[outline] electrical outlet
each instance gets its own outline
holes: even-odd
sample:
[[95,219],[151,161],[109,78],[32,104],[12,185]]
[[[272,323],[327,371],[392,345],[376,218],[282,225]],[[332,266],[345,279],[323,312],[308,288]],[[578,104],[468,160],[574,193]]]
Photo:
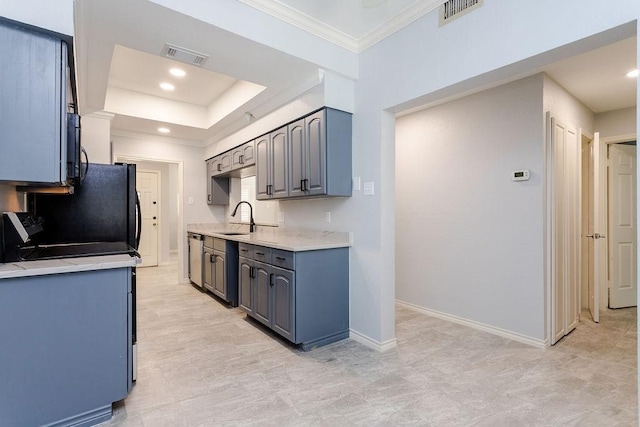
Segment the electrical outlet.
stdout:
[[330,223],[331,221],[331,211],[326,211],[325,214],[325,221],[326,223]]
[[285,219],[284,221],[284,212],[280,211],[278,213],[278,222],[280,223],[284,223]]
[[191,195],[189,198],[188,196],[188,205],[193,205],[194,203],[194,199]]

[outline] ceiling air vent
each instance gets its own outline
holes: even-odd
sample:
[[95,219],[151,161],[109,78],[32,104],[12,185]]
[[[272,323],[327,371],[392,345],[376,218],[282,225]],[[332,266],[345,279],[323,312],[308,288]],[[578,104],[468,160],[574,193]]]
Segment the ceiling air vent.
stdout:
[[161,55],[179,61],[197,66],[202,66],[206,62],[209,57],[209,55],[204,54],[180,47],[166,43],[161,51]]
[[440,26],[448,23],[482,6],[483,6],[484,0],[449,0],[440,6],[439,20]]

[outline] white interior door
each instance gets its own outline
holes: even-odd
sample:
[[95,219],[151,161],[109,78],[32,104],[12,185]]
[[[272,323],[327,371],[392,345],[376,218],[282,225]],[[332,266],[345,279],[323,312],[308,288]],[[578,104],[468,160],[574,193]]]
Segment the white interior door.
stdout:
[[159,172],[136,171],[136,185],[141,204],[142,224],[141,238],[139,248],[139,252],[142,258],[142,262],[139,267],[158,266],[159,219],[160,206],[159,193]]
[[593,219],[593,228],[586,237],[592,239],[593,245],[593,264],[593,280],[590,281],[588,290],[589,308],[594,322],[599,322],[599,294],[600,286],[604,286],[604,266],[601,261],[602,257],[601,252],[605,249],[602,244],[602,237],[601,230],[603,231],[604,212],[602,212],[601,205],[603,202],[603,189],[602,181],[605,175],[605,148],[599,139],[599,133],[595,133],[592,145],[592,153],[593,193],[592,195],[593,205],[591,214]]
[[580,249],[580,183],[581,145],[576,129],[570,127],[548,114],[547,118],[548,128],[549,148],[551,156],[549,168],[551,214],[550,219],[550,279],[551,283],[550,296],[550,323],[551,329],[550,344],[552,345],[569,333],[576,327],[579,317]]
[[609,185],[609,266],[610,276],[609,307],[614,308],[637,306],[637,292],[636,277],[637,273],[636,258],[637,248],[636,225],[636,146],[624,144],[609,144],[609,154],[610,176]]

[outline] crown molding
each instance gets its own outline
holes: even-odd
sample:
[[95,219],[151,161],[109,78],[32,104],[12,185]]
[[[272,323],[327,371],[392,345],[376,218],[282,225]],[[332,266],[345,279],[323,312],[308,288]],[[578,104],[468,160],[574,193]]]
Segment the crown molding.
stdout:
[[238,0],[247,5],[263,12],[324,39],[330,42],[356,53],[358,52],[358,40],[353,37],[318,20],[276,0]]
[[170,143],[180,145],[198,148],[203,148],[205,145],[204,141],[189,140],[177,138],[158,135],[154,135],[139,131],[134,131],[118,128],[111,128],[111,136],[124,137],[122,138],[135,139],[149,141]]
[[355,53],[360,53],[414,21],[437,8],[445,0],[427,0],[415,3],[402,10],[389,20],[358,39],[339,30],[276,0],[238,0],[245,4],[308,32]]
[[419,2],[409,6],[401,11],[390,19],[367,34],[358,40],[358,52],[362,52],[418,19],[439,7],[445,0],[429,0],[427,1]]

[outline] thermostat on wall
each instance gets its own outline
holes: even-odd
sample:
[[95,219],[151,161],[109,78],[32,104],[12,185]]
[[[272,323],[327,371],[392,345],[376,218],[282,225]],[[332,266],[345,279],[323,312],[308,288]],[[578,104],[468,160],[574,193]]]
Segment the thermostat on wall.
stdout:
[[524,181],[529,180],[530,176],[530,174],[529,170],[520,170],[516,171],[512,171],[511,177],[512,181]]

